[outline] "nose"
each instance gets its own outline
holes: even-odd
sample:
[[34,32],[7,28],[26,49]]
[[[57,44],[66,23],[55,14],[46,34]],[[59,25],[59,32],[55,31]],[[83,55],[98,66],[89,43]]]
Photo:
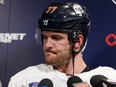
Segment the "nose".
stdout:
[[47,48],[52,48],[53,46],[53,40],[50,38],[46,38],[48,39],[44,40],[44,47]]

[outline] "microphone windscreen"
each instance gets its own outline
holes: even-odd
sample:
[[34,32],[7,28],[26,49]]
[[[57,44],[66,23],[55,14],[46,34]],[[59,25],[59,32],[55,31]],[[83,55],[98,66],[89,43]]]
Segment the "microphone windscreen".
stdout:
[[70,87],[74,87],[73,84],[76,83],[82,82],[82,81],[79,77],[75,76],[73,76],[69,78],[67,82],[67,86]]
[[38,86],[39,87],[53,87],[53,84],[51,80],[47,78],[46,78],[42,80],[41,80]]
[[91,77],[93,78],[90,79],[90,85],[91,83],[92,87],[103,87],[101,79],[102,81],[102,79],[106,79],[108,78],[102,75],[95,75]]

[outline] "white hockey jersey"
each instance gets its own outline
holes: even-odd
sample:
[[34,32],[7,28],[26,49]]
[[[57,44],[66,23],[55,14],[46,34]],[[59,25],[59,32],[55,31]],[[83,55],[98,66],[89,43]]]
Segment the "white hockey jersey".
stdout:
[[[8,87],[38,87],[39,82],[43,79],[47,78],[51,80],[53,83],[53,87],[67,87],[67,81],[69,77],[70,76],[68,76],[64,73],[57,71],[59,70],[54,70],[52,66],[44,64],[38,64],[40,65],[32,66],[31,66],[21,71],[15,75],[11,77],[10,81],[9,82]],[[116,80],[116,70],[112,69],[114,68],[108,67],[104,67],[106,66],[102,67],[101,66],[97,68],[89,71],[88,72],[84,72],[80,74],[74,74],[77,76],[81,78],[83,82],[87,82],[91,87],[90,81],[91,77],[95,75],[101,75],[105,76],[110,79]]]

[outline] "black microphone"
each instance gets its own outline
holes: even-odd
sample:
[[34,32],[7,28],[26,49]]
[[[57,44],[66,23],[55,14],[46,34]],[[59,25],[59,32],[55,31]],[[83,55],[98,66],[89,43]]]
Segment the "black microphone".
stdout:
[[106,79],[108,78],[102,75],[96,75],[92,76],[92,78],[90,79],[90,83],[92,86],[93,87],[103,87],[102,80],[102,79]]
[[67,86],[70,87],[74,87],[73,84],[82,82],[82,81],[79,77],[75,76],[73,76],[69,78],[67,82]]
[[102,81],[103,87],[116,87],[116,81],[114,80],[106,79],[102,79]]
[[68,87],[89,87],[89,84],[87,82],[83,82],[80,78],[76,76],[73,76],[69,78],[67,82]]
[[38,86],[39,87],[53,87],[53,84],[51,80],[47,78],[46,78],[42,80],[41,80]]

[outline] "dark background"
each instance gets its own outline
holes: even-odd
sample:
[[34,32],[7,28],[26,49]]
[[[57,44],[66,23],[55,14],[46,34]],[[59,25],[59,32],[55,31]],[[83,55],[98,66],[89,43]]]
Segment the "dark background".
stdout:
[[[0,41],[0,79],[3,85],[3,87],[7,87],[8,82],[11,76],[15,74],[21,70],[24,69],[29,66],[38,64],[42,62],[44,62],[44,58],[42,50],[42,45],[40,44],[36,44],[35,37],[35,31],[38,27],[38,18],[40,18],[42,12],[45,8],[47,6],[51,3],[54,2],[66,2],[68,1],[79,2],[85,5],[87,8],[90,14],[91,20],[91,28],[89,36],[88,43],[83,55],[85,62],[89,65],[94,67],[101,66],[108,66],[112,67],[116,69],[116,44],[113,45],[115,46],[109,46],[106,42],[106,37],[110,34],[114,34],[115,37],[110,37],[109,40],[111,43],[116,42],[116,4],[113,3],[112,0],[4,0],[0,0],[0,28],[0,33],[24,33],[27,35],[22,39],[24,40],[14,40],[10,43],[4,43]],[[2,1],[4,1],[4,3],[1,2]]]

